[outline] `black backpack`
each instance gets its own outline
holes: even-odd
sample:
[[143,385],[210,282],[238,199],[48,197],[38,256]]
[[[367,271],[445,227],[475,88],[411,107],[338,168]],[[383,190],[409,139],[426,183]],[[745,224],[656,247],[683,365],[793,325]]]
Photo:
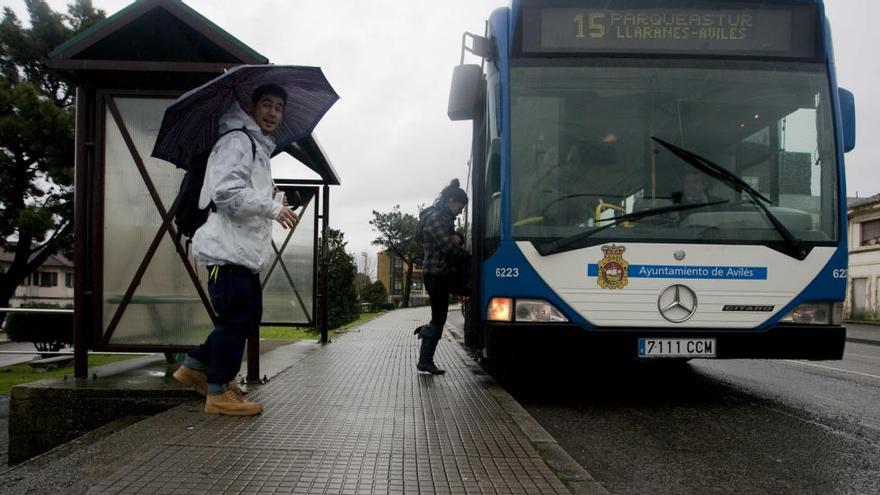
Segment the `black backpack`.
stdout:
[[[198,203],[211,150],[194,157],[184,176],[177,196],[175,200],[174,221],[177,231],[178,242],[183,235],[191,239],[197,229],[206,222],[210,211],[216,211],[216,207],[212,201],[205,210],[198,207]],[[245,127],[229,130],[218,136],[218,140],[227,134],[238,131],[244,132],[248,137],[252,146],[252,160],[256,159],[256,143]]]

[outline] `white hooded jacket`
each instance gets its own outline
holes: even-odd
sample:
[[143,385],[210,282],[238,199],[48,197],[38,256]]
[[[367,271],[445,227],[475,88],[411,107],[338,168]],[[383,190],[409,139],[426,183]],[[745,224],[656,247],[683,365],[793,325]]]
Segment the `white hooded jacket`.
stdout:
[[256,157],[252,160],[253,154],[251,140],[242,132],[232,132],[221,137],[215,144],[209,157],[204,181],[199,200],[199,208],[206,208],[213,201],[217,210],[210,213],[206,222],[195,233],[192,240],[192,252],[196,261],[204,266],[233,264],[245,267],[256,273],[261,271],[270,262],[273,251],[271,247],[272,222],[280,213],[283,204],[273,201],[274,182],[271,177],[270,158],[275,146],[274,137],[263,133],[255,121],[237,102],[229,111],[220,118],[220,133],[235,129],[246,128],[256,144]]

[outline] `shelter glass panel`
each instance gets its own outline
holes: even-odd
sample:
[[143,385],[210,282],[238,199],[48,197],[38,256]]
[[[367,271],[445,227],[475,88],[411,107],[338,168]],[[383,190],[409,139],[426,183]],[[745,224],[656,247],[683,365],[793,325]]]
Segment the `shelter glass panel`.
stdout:
[[[105,113],[106,136],[105,149],[104,240],[104,300],[103,327],[106,331],[162,223],[161,217],[111,112],[107,109]],[[109,344],[170,345],[198,344],[212,327],[208,311],[198,299],[195,287],[174,247],[170,234],[166,232],[112,338]],[[167,162],[150,157],[164,111],[173,100],[154,98],[114,98],[125,126],[165,208],[169,208],[179,188],[183,172]],[[208,278],[204,269],[199,269],[201,284]]]
[[[183,270],[179,256],[175,253],[171,239],[166,234],[161,245],[127,307],[110,341],[111,345],[174,345],[197,346],[203,342],[214,326],[207,311],[192,282]],[[201,281],[207,281],[207,273],[201,268],[199,275]]]
[[278,223],[273,223],[273,241],[276,249],[282,250],[279,259],[262,276],[264,281],[263,296],[263,323],[281,323],[293,325],[312,325],[314,321],[314,280],[313,276],[315,263],[314,254],[315,229],[314,222],[316,189],[299,189],[305,205],[297,211],[301,220],[293,232],[283,229]]

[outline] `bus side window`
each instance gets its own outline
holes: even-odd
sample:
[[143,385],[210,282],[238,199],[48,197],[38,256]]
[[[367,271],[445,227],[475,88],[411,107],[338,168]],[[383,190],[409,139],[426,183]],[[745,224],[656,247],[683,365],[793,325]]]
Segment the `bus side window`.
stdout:
[[487,160],[485,189],[486,193],[486,226],[485,237],[488,239],[500,239],[501,197],[500,189],[501,183],[501,140],[498,138],[493,138],[490,145]]
[[484,242],[482,254],[485,259],[492,255],[500,244],[501,228],[501,157],[502,143],[500,137],[501,130],[500,113],[500,89],[501,77],[495,64],[489,64],[486,68],[486,125],[484,137],[485,149],[485,171],[483,187],[483,205],[484,223],[483,238]]

